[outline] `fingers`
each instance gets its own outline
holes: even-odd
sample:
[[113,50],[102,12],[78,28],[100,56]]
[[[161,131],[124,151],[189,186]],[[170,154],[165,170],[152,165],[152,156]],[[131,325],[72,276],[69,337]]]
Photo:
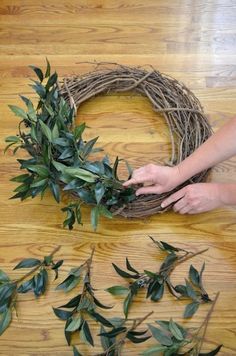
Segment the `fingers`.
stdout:
[[182,198],[183,196],[184,198],[185,192],[185,187],[181,189],[175,193],[170,196],[162,202],[161,207],[164,208],[178,200]]
[[145,187],[139,188],[136,192],[136,196],[138,196],[142,194],[160,194],[161,192],[161,188],[157,186],[147,186],[149,187]]
[[140,174],[134,173],[136,174],[133,174],[132,178],[125,182],[123,184],[124,187],[127,187],[131,185],[139,184],[143,183],[141,184],[147,183],[148,185],[153,184],[153,177],[149,175],[145,174]]

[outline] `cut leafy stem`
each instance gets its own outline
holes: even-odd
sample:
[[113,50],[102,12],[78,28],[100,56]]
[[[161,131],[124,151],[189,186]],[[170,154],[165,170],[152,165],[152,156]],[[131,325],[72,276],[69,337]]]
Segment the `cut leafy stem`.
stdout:
[[[193,266],[191,266],[189,276],[192,283],[186,280],[186,286],[174,286],[170,279],[171,274],[176,267],[177,266],[194,257],[207,251],[207,248],[197,252],[188,251],[174,246],[162,241],[157,241],[150,237],[156,246],[167,253],[167,255],[158,272],[153,272],[145,269],[144,272],[140,272],[132,266],[128,258],[126,258],[126,265],[127,271],[123,270],[113,263],[113,267],[120,276],[131,281],[127,287],[118,285],[105,289],[110,293],[114,295],[126,295],[123,306],[125,317],[127,318],[129,310],[135,296],[141,288],[145,288],[147,291],[146,298],[150,297],[152,301],[156,302],[160,300],[163,296],[166,285],[173,296],[178,299],[181,297],[191,298],[193,302],[188,306],[186,308],[185,317],[190,317],[195,313],[199,305],[202,303],[211,301],[207,294],[203,288],[202,281],[203,268],[199,274]],[[198,276],[198,284],[196,283]]]
[[26,258],[20,261],[13,269],[30,269],[30,271],[25,274],[21,277],[17,279],[11,280],[9,276],[4,272],[0,269],[0,335],[4,332],[11,323],[12,315],[12,311],[17,308],[17,299],[19,293],[26,293],[33,290],[36,298],[45,293],[48,283],[48,270],[54,270],[55,274],[55,280],[58,276],[58,271],[62,264],[63,264],[63,260],[60,260],[55,263],[53,260],[54,254],[60,249],[60,245],[54,249],[50,255],[44,257],[44,259],[42,260],[34,258]]
[[67,278],[57,286],[57,290],[59,289],[67,292],[77,287],[82,286],[82,291],[71,299],[65,304],[57,308],[53,308],[55,315],[60,319],[66,321],[65,326],[65,335],[68,345],[70,345],[72,336],[75,333],[79,333],[82,341],[94,347],[94,340],[90,329],[89,320],[93,319],[101,325],[112,328],[114,326],[106,318],[97,311],[97,307],[103,309],[108,309],[112,308],[101,303],[94,295],[94,289],[91,284],[91,267],[95,248],[93,248],[90,257],[82,264],[78,267],[71,269]]
[[164,356],[213,356],[217,354],[221,349],[222,345],[217,346],[215,349],[209,352],[203,353],[201,351],[205,337],[208,324],[214,309],[219,294],[218,292],[206,317],[203,322],[199,328],[189,328],[187,329],[170,319],[170,321],[163,321],[159,320],[155,322],[160,326],[158,327],[154,326],[150,324],[149,327],[153,337],[159,344],[152,346],[142,353],[143,356],[153,356],[157,354],[161,354]]
[[[102,326],[100,334],[101,339],[101,343],[105,351],[94,356],[116,356],[120,355],[123,347],[126,341],[130,341],[135,344],[143,343],[151,337],[150,335],[147,335],[147,330],[137,331],[136,330],[149,316],[153,314],[153,310],[146,315],[142,318],[133,319],[129,319],[121,320],[121,324],[116,325],[111,331],[107,331]],[[132,320],[131,326],[128,326],[130,320]]]

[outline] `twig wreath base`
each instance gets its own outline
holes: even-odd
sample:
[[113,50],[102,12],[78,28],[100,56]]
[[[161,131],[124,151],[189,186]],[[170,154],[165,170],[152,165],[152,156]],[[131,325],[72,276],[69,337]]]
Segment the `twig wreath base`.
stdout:
[[[153,110],[158,113],[162,114],[169,128],[172,150],[170,165],[176,165],[187,157],[209,138],[212,132],[211,127],[205,115],[202,107],[199,101],[191,91],[186,86],[175,79],[161,73],[151,66],[151,71],[147,71],[142,67],[130,67],[115,63],[99,62],[93,71],[77,76],[69,77],[64,79],[61,85],[58,83],[60,93],[68,103],[78,111],[81,104],[99,94],[107,94],[113,92],[120,92],[133,91],[147,97],[153,105]],[[128,218],[140,218],[169,210],[171,206],[164,209],[161,208],[162,201],[175,191],[189,184],[205,181],[208,171],[203,171],[172,191],[158,195],[141,195],[131,202],[121,207],[113,206],[111,210],[114,215],[119,215]]]

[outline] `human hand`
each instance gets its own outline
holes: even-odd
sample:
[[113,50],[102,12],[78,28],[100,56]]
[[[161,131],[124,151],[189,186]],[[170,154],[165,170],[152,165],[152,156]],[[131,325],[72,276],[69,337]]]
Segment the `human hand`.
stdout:
[[176,202],[173,207],[173,210],[181,214],[195,214],[208,211],[216,208],[224,204],[221,198],[220,189],[220,185],[216,183],[198,183],[196,184],[191,184],[181,189],[164,200],[161,205],[163,209],[164,208],[173,203]]
[[164,166],[160,166],[152,164],[149,164],[144,166],[133,171],[132,177],[122,185],[125,187],[136,184],[143,184],[146,186],[137,189],[136,194],[137,196],[143,194],[160,194],[171,190],[177,186],[180,182],[180,173],[177,166],[173,167]]

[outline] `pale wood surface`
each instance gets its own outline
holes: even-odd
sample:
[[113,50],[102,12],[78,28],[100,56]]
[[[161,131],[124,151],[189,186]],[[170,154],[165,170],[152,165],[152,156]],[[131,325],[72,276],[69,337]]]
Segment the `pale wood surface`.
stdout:
[[[81,61],[110,61],[133,65],[150,64],[184,82],[191,88],[201,101],[215,131],[236,112],[236,4],[234,0],[176,0],[151,0],[145,1],[131,0],[91,1],[71,0],[66,1],[42,0],[0,0],[0,57],[1,167],[1,186],[0,267],[14,277],[13,266],[23,257],[42,257],[58,245],[63,245],[57,256],[65,260],[60,279],[64,278],[70,268],[80,264],[88,257],[92,243],[96,246],[93,270],[93,285],[101,289],[124,282],[115,273],[111,265],[112,261],[122,266],[127,255],[137,268],[155,269],[162,255],[153,247],[148,235],[194,250],[209,247],[209,251],[192,261],[198,267],[206,260],[205,284],[211,294],[222,291],[210,324],[204,349],[209,349],[220,343],[225,344],[220,355],[236,355],[236,278],[236,241],[236,208],[219,209],[212,212],[193,216],[182,216],[172,213],[155,216],[143,221],[116,219],[110,221],[102,220],[97,233],[92,233],[87,209],[84,213],[84,225],[70,232],[62,228],[62,215],[60,208],[48,194],[43,201],[36,199],[23,202],[8,200],[15,185],[8,180],[20,171],[11,150],[4,155],[4,137],[15,134],[18,120],[8,109],[7,104],[19,104],[18,94],[31,95],[29,84],[30,71],[28,65],[43,65],[46,55],[61,77],[90,70],[92,66],[77,63]],[[99,143],[112,158],[118,155],[127,159],[135,167],[150,162],[163,162],[168,156],[170,148],[167,129],[161,117],[157,117],[148,101],[135,95],[112,95],[97,98],[86,103],[80,108],[78,120],[85,120],[91,128],[87,133],[87,137],[100,136]],[[52,282],[48,294],[36,301],[31,294],[19,296],[19,315],[14,317],[11,327],[0,337],[0,355],[63,356],[72,355],[71,349],[66,344],[63,333],[63,324],[53,315],[51,307],[60,305],[69,297],[54,291],[56,283]],[[168,294],[159,305],[145,300],[142,295],[137,298],[129,317],[139,317],[151,310],[156,311],[150,320],[174,318],[180,323],[184,305],[175,301]],[[236,157],[213,168],[212,180],[236,182]],[[204,306],[187,325],[200,326],[209,306]],[[152,343],[135,346],[127,344],[123,355],[135,355]],[[174,280],[182,282],[191,263],[186,263],[176,271]],[[100,349],[98,339],[95,348],[81,347],[85,355],[92,355]],[[113,304],[114,299],[101,290],[96,293],[105,302]],[[112,315],[121,315],[121,299],[117,299]]]

